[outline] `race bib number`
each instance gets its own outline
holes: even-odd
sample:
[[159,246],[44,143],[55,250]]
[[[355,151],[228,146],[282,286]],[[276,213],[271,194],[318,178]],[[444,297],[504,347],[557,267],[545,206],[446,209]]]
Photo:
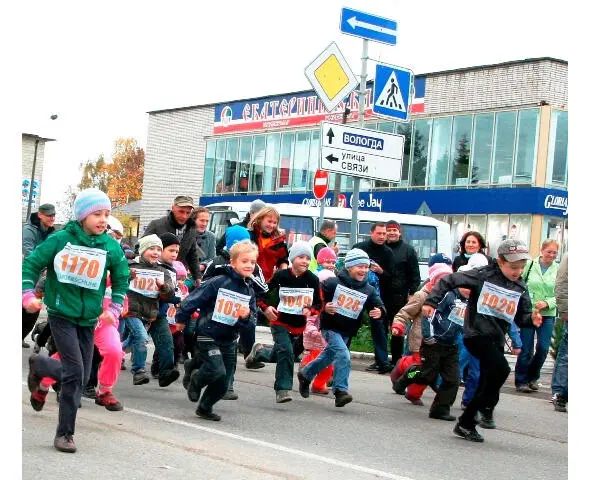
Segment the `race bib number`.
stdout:
[[314,288],[292,288],[280,287],[279,294],[280,301],[277,310],[281,312],[289,314],[302,315],[303,308],[311,306],[314,292]]
[[452,309],[448,317],[450,321],[458,325],[463,326],[465,318],[466,310],[467,306],[465,302],[458,301]]
[[176,324],[176,308],[175,306],[171,304],[168,308],[166,314],[166,316],[168,324]]
[[78,246],[67,243],[54,259],[54,269],[56,273],[57,280],[62,283],[66,283],[93,290],[99,290],[105,269],[107,252],[101,249],[82,246]]
[[486,315],[490,315],[510,323],[514,320],[521,293],[503,288],[488,282],[484,282],[478,301],[477,308],[478,313]]
[[350,289],[340,284],[336,287],[332,301],[337,307],[337,313],[352,319],[357,319],[361,313],[363,307],[367,299],[367,295],[357,291]]
[[221,288],[218,291],[215,304],[214,312],[211,320],[231,326],[235,325],[239,317],[239,312],[242,307],[250,308],[249,307],[251,297],[247,295],[237,293],[226,289]]
[[136,276],[130,281],[129,290],[133,291],[149,298],[156,298],[158,295],[158,288],[156,280],[164,281],[164,272],[152,270],[136,269]]

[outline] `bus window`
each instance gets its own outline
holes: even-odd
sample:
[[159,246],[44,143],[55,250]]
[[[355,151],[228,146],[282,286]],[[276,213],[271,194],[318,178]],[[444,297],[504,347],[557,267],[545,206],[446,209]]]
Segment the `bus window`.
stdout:
[[421,262],[427,263],[432,253],[437,253],[437,230],[435,226],[412,225],[402,225],[402,238],[409,244],[413,246],[417,254],[418,261]]
[[230,219],[238,219],[238,214],[232,211],[227,210],[225,211],[211,212],[211,216],[209,226],[209,230],[213,232],[216,236],[216,240],[219,240],[225,232],[226,228],[230,227]]
[[284,230],[287,237],[288,249],[296,241],[302,240],[303,241],[307,241],[314,236],[314,223],[312,217],[305,217],[286,215],[281,215],[280,222],[280,228]]

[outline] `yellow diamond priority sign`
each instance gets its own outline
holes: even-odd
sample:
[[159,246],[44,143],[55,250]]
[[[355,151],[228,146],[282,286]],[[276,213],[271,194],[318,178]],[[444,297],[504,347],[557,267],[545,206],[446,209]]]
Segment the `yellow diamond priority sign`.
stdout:
[[305,70],[305,74],[316,92],[324,104],[327,111],[331,111],[353,91],[359,85],[358,81],[335,42],[332,42]]

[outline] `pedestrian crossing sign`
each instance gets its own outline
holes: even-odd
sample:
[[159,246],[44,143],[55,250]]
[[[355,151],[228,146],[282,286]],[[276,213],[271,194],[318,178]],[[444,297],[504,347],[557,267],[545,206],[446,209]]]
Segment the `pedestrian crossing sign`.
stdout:
[[373,113],[404,122],[409,121],[409,117],[410,105],[412,101],[413,85],[414,74],[411,70],[405,68],[392,66],[378,63],[376,66],[376,71],[374,83],[374,92]]

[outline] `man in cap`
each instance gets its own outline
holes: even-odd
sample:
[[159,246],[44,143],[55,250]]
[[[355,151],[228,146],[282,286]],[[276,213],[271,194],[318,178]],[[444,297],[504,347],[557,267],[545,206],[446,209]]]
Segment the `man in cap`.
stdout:
[[195,222],[191,217],[194,206],[193,200],[190,196],[180,195],[174,198],[173,204],[169,213],[161,218],[151,221],[146,228],[142,237],[153,234],[160,236],[167,232],[176,235],[180,241],[180,248],[178,260],[182,262],[187,266],[196,282],[201,278],[201,273],[199,267],[199,261],[197,251]]
[[[54,227],[56,211],[54,205],[47,203],[40,206],[37,212],[32,213],[24,227],[22,233],[22,259],[26,257],[55,230]],[[32,330],[39,316],[39,312],[29,313],[23,308],[22,313],[22,348],[28,348],[31,346],[23,340]]]
[[[249,211],[246,215],[243,220],[239,222],[231,225],[239,225],[248,228],[248,224],[252,217],[257,213],[264,207],[267,205],[261,199],[256,199],[250,204]],[[216,245],[216,253],[218,256],[221,255],[223,250],[226,245],[226,237],[225,232],[218,241]]]

